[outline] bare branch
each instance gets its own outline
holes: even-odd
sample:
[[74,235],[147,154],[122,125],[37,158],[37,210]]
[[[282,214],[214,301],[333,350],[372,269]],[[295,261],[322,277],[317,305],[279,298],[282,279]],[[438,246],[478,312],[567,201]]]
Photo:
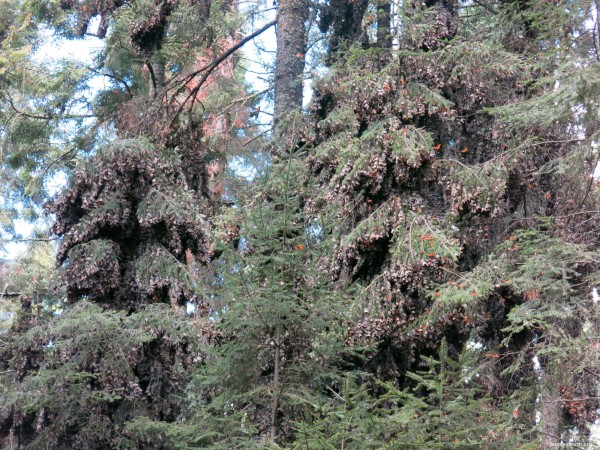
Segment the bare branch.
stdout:
[[[12,98],[8,92],[5,92],[4,95],[8,101],[11,107],[17,115],[30,118],[32,119],[49,121],[54,119],[58,117],[50,114],[46,115],[38,115],[25,112],[17,108],[17,107],[14,103]],[[61,115],[60,118],[65,119],[90,118],[97,117],[94,115],[79,115]]]
[[15,243],[36,242],[49,242],[54,241],[59,239],[59,237],[54,237],[50,238],[34,238],[12,239],[0,239],[0,242],[5,243]]
[[270,87],[268,88],[263,90],[255,93],[250,94],[246,96],[236,99],[231,102],[220,112],[216,115],[220,115],[224,114],[237,104],[243,104],[247,102],[248,101],[261,96],[269,92],[272,88]]
[[[247,43],[275,25],[277,21],[273,20],[254,32],[250,34],[222,54],[207,65],[187,75],[184,79],[183,84],[184,86],[202,72],[203,74],[197,85],[193,88],[179,107],[172,120],[171,123],[178,117],[189,100],[195,97],[210,75],[221,63]],[[182,89],[178,89],[175,94],[176,95]]]
[[12,109],[19,115],[30,118],[34,119],[45,120],[51,120],[51,116],[42,116],[30,114],[22,111],[17,108],[14,103],[12,99],[12,98],[8,92],[5,92],[5,97],[8,101]]
[[134,96],[129,86],[125,80],[114,75],[108,73],[104,73],[95,69],[91,67],[86,67],[86,69],[98,75],[104,76],[113,79],[117,81],[123,85],[127,91],[130,97],[133,98]]

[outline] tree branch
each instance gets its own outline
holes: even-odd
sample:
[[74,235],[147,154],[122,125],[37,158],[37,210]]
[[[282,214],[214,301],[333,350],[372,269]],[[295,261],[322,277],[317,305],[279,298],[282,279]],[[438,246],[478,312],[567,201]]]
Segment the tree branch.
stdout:
[[236,99],[228,104],[223,110],[216,115],[221,115],[226,113],[230,109],[237,104],[242,103],[244,103],[257,97],[259,97],[269,92],[272,88],[270,87],[268,88],[263,90],[255,93],[250,94],[241,98]]
[[[592,172],[590,176],[590,180],[588,184],[586,192],[584,196],[584,197],[579,205],[576,209],[578,211],[582,209],[588,197],[594,183],[595,179]],[[596,160],[596,164],[592,166],[592,170],[596,170],[595,169],[600,163],[600,155]]]
[[111,74],[101,72],[91,67],[86,66],[86,69],[98,75],[99,75],[113,79],[117,81],[123,85],[131,98],[135,97],[134,96],[129,86],[125,80]]
[[593,42],[597,61],[600,61],[600,15],[599,17],[600,11],[600,5],[598,1],[599,0],[595,0],[594,5],[595,3],[596,15],[596,20],[593,29]]
[[[18,115],[29,118],[39,120],[49,121],[58,117],[50,114],[44,116],[32,114],[19,110],[14,103],[9,93],[5,91],[4,96],[8,101],[11,107],[15,112]],[[88,118],[97,117],[94,115],[77,115],[69,114],[67,115],[61,115],[60,118],[65,119],[69,119]]]
[[54,241],[59,239],[59,237],[55,237],[51,238],[34,238],[12,239],[0,239],[0,242],[5,243],[14,243],[35,242],[49,242]]
[[50,120],[53,118],[50,116],[41,116],[27,113],[22,111],[17,108],[13,102],[12,98],[8,92],[5,92],[5,97],[8,101],[12,109],[19,115],[30,118],[34,119],[43,120]]
[[[197,85],[193,88],[179,107],[171,121],[171,125],[181,113],[186,104],[191,98],[195,97],[210,75],[221,63],[247,43],[275,25],[277,21],[273,20],[254,32],[250,34],[207,65],[189,74],[184,78],[183,87],[196,76],[203,72],[204,72]],[[180,92],[182,88],[181,88],[176,91],[175,95]]]
[[154,70],[151,63],[147,62],[145,63],[148,69],[148,71],[150,75],[151,80],[153,89],[153,93],[152,97],[156,96],[157,88],[156,78],[155,75]]
[[473,3],[477,4],[477,5],[482,7],[489,12],[493,14],[497,14],[497,11],[490,5],[486,3],[482,0],[473,0]]

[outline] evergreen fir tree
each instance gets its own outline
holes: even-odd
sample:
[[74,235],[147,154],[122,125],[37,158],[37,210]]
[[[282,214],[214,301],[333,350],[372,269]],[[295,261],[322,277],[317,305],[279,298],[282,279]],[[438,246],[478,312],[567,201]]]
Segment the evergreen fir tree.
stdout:
[[208,315],[215,328],[214,347],[207,349],[206,365],[199,367],[188,391],[188,397],[195,410],[195,417],[185,426],[153,422],[141,418],[134,426],[140,435],[159,427],[172,437],[173,447],[197,446],[203,448],[263,448],[276,442],[285,443],[295,439],[293,422],[301,417],[303,397],[326,395],[329,388],[337,384],[336,367],[346,331],[345,311],[350,307],[351,299],[347,291],[334,284],[322,270],[323,258],[330,251],[331,241],[322,231],[328,227],[326,217],[318,221],[306,214],[301,205],[314,195],[314,184],[306,170],[304,152],[292,149],[278,155],[277,161],[255,168],[253,183],[236,196],[235,203],[222,216],[214,231],[220,257],[217,263],[218,276],[214,282]]
[[[3,180],[15,197],[2,199],[10,209],[20,195],[35,213],[45,195],[43,167],[66,171],[70,187],[48,207],[56,215],[55,233],[62,238],[57,256],[68,296],[50,308],[47,300],[23,297],[19,314],[0,341],[0,444],[11,448],[542,448],[589,443],[598,405],[598,277],[598,88],[598,6],[583,0],[556,3],[513,0],[394,2],[282,2],[278,7],[274,132],[256,140],[248,133],[245,145],[258,142],[254,177],[221,183],[228,146],[210,128],[231,129],[247,118],[243,106],[254,97],[233,81],[239,72],[221,65],[244,43],[274,25],[272,21],[242,39],[232,36],[242,21],[228,2],[136,1],[36,2],[0,9],[1,49]],[[42,21],[67,37],[98,34],[108,43],[92,72],[105,74],[112,84],[92,104],[93,126],[76,113],[85,76],[80,67],[62,66],[56,71],[65,90],[36,72],[27,44]],[[302,112],[302,83],[306,61],[307,35],[328,42],[310,110]],[[52,141],[66,125],[75,128],[64,145]],[[3,208],[2,225],[12,233],[9,219],[20,212]],[[89,30],[93,16],[100,16],[100,28]],[[240,114],[229,115],[234,105],[242,105]],[[3,68],[13,63],[20,69],[9,73]],[[319,31],[309,26],[318,17]]]
[[[177,110],[179,93],[192,78],[180,77],[177,72],[160,82],[155,77],[168,63],[188,68],[199,50],[197,45],[210,43],[221,36],[198,35],[182,40],[193,19],[210,14],[198,5],[175,2],[116,4],[32,5],[32,14],[48,16],[64,34],[85,34],[90,17],[101,13],[100,34],[108,19],[111,25],[106,48],[95,73],[103,71],[114,83],[113,89],[101,92],[93,109],[99,121],[83,132],[89,140],[76,142],[74,152],[79,158],[66,191],[46,207],[57,218],[52,232],[62,238],[57,258],[67,292],[62,311],[56,318],[44,304],[25,303],[8,336],[1,344],[3,393],[0,420],[2,444],[24,448],[169,448],[158,434],[147,440],[136,440],[125,425],[139,415],[171,423],[186,416],[182,399],[192,366],[202,362],[201,345],[210,339],[211,326],[198,324],[184,312],[190,304],[200,308],[206,304],[199,286],[201,273],[213,254],[209,236],[211,215],[217,199],[210,190],[209,165],[215,154],[202,140],[203,110],[188,104],[183,118]],[[193,50],[176,53],[185,43],[194,45]],[[223,23],[213,31],[224,31],[233,21]],[[216,9],[214,20],[225,17],[224,11]],[[163,84],[170,80],[172,84],[168,93]],[[24,153],[22,145],[14,151]]]
[[[421,360],[440,353],[440,343],[446,339],[449,355],[456,358],[469,342],[482,345],[481,360],[499,358],[491,367],[494,374],[487,387],[498,405],[529,392],[527,418],[541,414],[541,428],[530,420],[523,436],[537,428],[544,449],[561,441],[561,434],[573,420],[559,406],[572,404],[560,394],[574,384],[586,404],[580,416],[594,417],[594,396],[587,387],[594,376],[592,359],[555,373],[565,360],[547,356],[561,353],[554,331],[573,344],[579,340],[583,319],[577,319],[578,304],[588,307],[596,265],[584,251],[596,248],[590,214],[580,210],[596,201],[588,175],[591,170],[595,126],[586,122],[596,107],[584,99],[573,77],[586,72],[594,46],[588,38],[590,10],[584,3],[566,9],[533,2],[469,5],[461,16],[458,3],[441,1],[407,5],[398,13],[402,24],[395,48],[354,48],[344,54],[318,86],[314,112],[317,144],[309,159],[313,172],[322,178],[323,193],[313,211],[339,211],[339,242],[331,258],[332,275],[363,287],[366,314],[356,316],[348,343],[376,343],[377,350],[369,354],[368,369],[379,377],[409,389],[418,389],[409,373],[418,371]],[[501,270],[502,257],[529,267],[527,284],[522,276],[515,282],[512,270]],[[532,359],[540,350],[544,377],[534,371]],[[515,242],[525,228],[539,233],[535,239]],[[521,317],[522,313],[545,318],[543,328]],[[587,330],[594,328],[596,311],[592,309]],[[518,262],[524,245],[528,248],[527,261]],[[577,423],[580,435],[586,434],[583,420]],[[566,190],[565,165],[571,167]],[[537,308],[530,302],[546,295]],[[544,276],[550,272],[552,282],[546,286]],[[558,298],[554,282],[563,287]],[[545,404],[540,408],[535,405],[536,398]]]
[[346,377],[339,392],[326,401],[305,402],[307,411],[304,421],[298,424],[297,439],[294,448],[412,449],[522,448],[523,437],[514,431],[512,423],[506,420],[505,414],[493,406],[492,399],[480,383],[477,365],[477,351],[469,348],[456,359],[448,356],[446,344],[443,340],[440,349],[440,360],[425,357],[420,372],[406,374],[414,383],[414,387],[400,390],[391,383],[376,381],[366,382],[359,377]]

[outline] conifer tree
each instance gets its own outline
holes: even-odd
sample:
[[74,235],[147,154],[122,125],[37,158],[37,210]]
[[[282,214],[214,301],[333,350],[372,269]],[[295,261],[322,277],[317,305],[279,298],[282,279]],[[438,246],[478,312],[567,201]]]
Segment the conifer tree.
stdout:
[[[593,307],[586,322],[576,313],[590,308],[590,293],[597,267],[585,250],[597,248],[587,233],[596,228],[583,208],[596,202],[589,174],[594,166],[594,125],[585,122],[597,107],[581,96],[585,89],[572,80],[576,71],[583,75],[592,65],[593,43],[588,37],[591,11],[585,3],[566,10],[536,3],[485,3],[464,6],[462,15],[457,2],[409,3],[398,12],[397,49],[356,46],[335,59],[339,61],[316,88],[315,116],[316,146],[309,159],[313,172],[321,177],[323,189],[315,211],[338,211],[340,240],[331,258],[332,276],[363,287],[365,314],[356,317],[347,343],[375,343],[366,367],[378,377],[410,390],[417,388],[409,374],[417,371],[424,358],[439,354],[441,340],[448,342],[448,354],[456,359],[467,344],[480,344],[482,362],[495,403],[508,410],[512,401],[528,392],[528,401],[516,404],[515,415],[531,419],[521,430],[526,435],[534,430],[536,413],[542,418],[538,438],[545,448],[570,439],[561,435],[577,417],[595,417],[595,395],[588,390],[594,376],[594,357],[559,372],[555,370],[566,363],[561,348],[568,341],[582,352],[594,332],[597,312]],[[581,406],[567,409],[572,401],[560,392],[580,392]],[[568,191],[561,171],[571,166]],[[542,362],[543,377],[534,368],[534,356]],[[575,423],[581,436],[586,434],[584,420]],[[539,317],[537,325],[522,316]],[[518,230],[535,229],[533,236]],[[535,399],[543,401],[543,408],[536,407]],[[577,223],[586,224],[579,235]],[[527,267],[526,277],[519,267]]]
[[[1,113],[11,169],[1,174],[17,191],[33,193],[27,178],[54,156],[70,177],[69,188],[48,207],[57,216],[54,231],[61,239],[58,256],[67,292],[59,313],[26,300],[0,347],[0,439],[3,446],[27,448],[542,448],[589,443],[598,405],[598,235],[598,48],[598,5],[582,0],[555,3],[514,0],[374,2],[332,0],[319,5],[293,0],[278,4],[274,132],[255,140],[253,176],[217,184],[214,175],[224,169],[223,145],[206,124],[224,124],[240,90],[219,82],[218,68],[246,41],[275,25],[272,21],[242,39],[231,37],[240,20],[228,3],[135,0],[118,2],[32,2],[21,8],[0,11],[12,34],[2,33],[2,65],[27,59],[26,41],[37,32],[27,18],[41,19],[68,38],[92,33],[106,37],[107,47],[92,70],[106,75],[112,88],[101,92],[90,109],[98,119],[92,126],[76,115],[74,98],[85,78],[74,68],[59,71],[67,86],[62,95],[50,95],[56,88],[24,89],[21,81],[36,70],[0,74],[5,87]],[[308,35],[327,42],[309,111],[301,111]],[[80,124],[64,147],[50,144],[63,124]],[[44,187],[40,182],[29,203],[38,208]],[[42,148],[39,159],[26,151],[34,144]],[[91,17],[100,15],[100,28],[91,31]]]
[[439,360],[429,357],[424,358],[422,366],[418,373],[408,373],[408,377],[415,383],[412,389],[399,389],[392,383],[376,382],[368,383],[358,377],[349,376],[343,381],[340,391],[326,402],[318,404],[306,404],[311,413],[305,415],[305,420],[298,424],[298,439],[293,448],[343,448],[378,449],[384,448],[437,449],[522,448],[522,436],[513,432],[511,425],[502,412],[491,406],[491,399],[485,388],[478,383],[477,352],[469,348],[456,359],[448,355],[446,342],[441,342]]
[[[42,304],[25,304],[9,333],[10,340],[2,342],[2,386],[0,424],[2,444],[27,448],[169,448],[158,434],[138,441],[126,428],[126,424],[139,415],[170,423],[184,417],[187,411],[181,398],[189,379],[189,369],[203,358],[200,348],[210,337],[210,326],[200,326],[184,313],[188,305],[205,306],[199,286],[200,274],[214,253],[209,240],[210,220],[216,199],[211,190],[208,169],[214,154],[202,139],[203,109],[196,107],[198,90],[205,81],[215,83],[218,77],[207,78],[216,66],[197,70],[192,66],[201,47],[214,44],[235,23],[234,14],[218,7],[206,9],[197,2],[139,2],[32,4],[32,16],[50,18],[53,26],[67,36],[87,34],[91,16],[102,16],[97,33],[103,37],[109,27],[106,47],[93,73],[101,73],[114,82],[110,89],[99,93],[92,110],[98,120],[82,134],[87,140],[76,142],[69,162],[76,166],[69,180],[69,188],[46,207],[57,218],[52,232],[61,238],[57,261],[68,294],[57,316]],[[188,26],[204,23],[204,32],[190,36]],[[161,81],[161,73],[169,66],[172,73]],[[204,79],[188,88],[198,73]],[[25,114],[29,120],[41,118]],[[181,74],[184,69],[196,75]],[[14,151],[24,153],[22,145]]]
[[221,219],[215,230],[218,248],[223,249],[218,264],[220,274],[213,289],[209,321],[215,321],[216,346],[207,350],[206,365],[199,367],[188,394],[195,407],[195,416],[187,425],[170,427],[166,424],[141,420],[137,429],[140,434],[155,427],[163,427],[173,438],[173,445],[207,448],[265,448],[269,441],[283,444],[294,439],[294,423],[302,413],[302,399],[309,395],[319,397],[336,378],[335,367],[345,331],[345,320],[339,314],[347,308],[350,298],[345,291],[334,289],[325,273],[319,273],[323,255],[329,251],[330,239],[324,239],[320,230],[327,225],[324,221],[314,222],[301,207],[301,202],[313,195],[313,186],[306,172],[303,154],[296,152],[280,155],[281,160],[262,169],[245,192],[240,192],[235,204]]

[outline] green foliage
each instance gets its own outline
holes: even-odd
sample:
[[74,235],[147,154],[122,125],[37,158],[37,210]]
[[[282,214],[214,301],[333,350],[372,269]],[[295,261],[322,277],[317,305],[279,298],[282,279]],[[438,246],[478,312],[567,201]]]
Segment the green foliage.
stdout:
[[57,286],[54,268],[55,262],[55,255],[53,242],[43,240],[30,242],[26,245],[26,250],[13,261],[8,261],[3,264],[2,277],[0,282],[4,292],[19,293],[25,296],[31,297],[40,303],[52,303],[57,301],[62,295],[61,289]]
[[400,223],[398,227],[394,229],[393,233],[395,237],[393,244],[392,254],[395,260],[403,264],[407,265],[426,258],[433,259],[439,258],[444,261],[457,262],[461,254],[461,246],[459,240],[452,237],[448,232],[447,228],[441,224],[433,222],[429,223],[426,217],[410,212]]
[[497,409],[483,387],[478,382],[476,350],[466,350],[456,361],[449,356],[444,341],[440,350],[440,361],[427,356],[423,362],[424,370],[407,374],[411,382],[411,388],[399,389],[392,384],[373,381],[361,384],[360,379],[347,377],[336,392],[325,402],[321,399],[305,402],[304,420],[298,423],[297,442],[290,448],[365,449],[404,448],[408,449],[491,448],[517,448],[520,438],[515,434],[507,413]]
[[141,417],[126,426],[141,442],[150,442],[157,435],[171,448],[264,448],[270,444],[264,440],[274,426],[279,441],[283,442],[293,436],[291,420],[300,414],[299,396],[318,395],[336,378],[335,365],[343,361],[344,312],[351,299],[344,290],[338,290],[319,269],[323,256],[331,247],[331,240],[324,232],[327,226],[324,217],[317,221],[300,206],[312,195],[313,185],[306,174],[302,152],[289,152],[257,174],[252,188],[241,192],[215,228],[216,246],[222,254],[217,265],[219,275],[213,280],[208,313],[213,346],[206,348],[206,364],[197,367],[185,396],[192,415],[186,423],[169,423]]
[[59,310],[64,304],[65,294],[58,281],[54,265],[55,259],[54,244],[42,240],[29,243],[26,248],[16,259],[3,262],[0,268],[0,284],[2,291],[0,295],[0,333],[7,333],[13,324],[19,310],[19,304],[33,303],[38,313],[44,310]]
[[[598,180],[590,176],[598,164],[598,89],[593,5],[588,0],[563,3],[508,1],[457,2],[450,0],[408,2],[392,9],[398,29],[391,49],[374,40],[389,5],[332,1],[318,11],[319,27],[308,35],[330,40],[329,68],[315,81],[312,107],[280,121],[270,157],[253,146],[271,138],[241,127],[261,93],[246,95],[240,84],[243,76],[233,57],[209,75],[203,68],[235,42],[243,20],[227,3],[215,1],[35,1],[2,3],[0,16],[0,134],[3,153],[1,179],[8,187],[0,214],[2,227],[14,234],[12,218],[38,213],[50,178],[61,172],[69,181],[68,189],[49,206],[56,215],[55,233],[62,238],[57,256],[68,296],[48,293],[49,246],[3,269],[3,283],[26,294],[4,308],[20,312],[0,341],[0,442],[27,448],[530,448],[556,446],[577,439],[586,444],[598,410],[598,309],[590,292],[600,279],[597,254],[600,234]],[[49,67],[30,58],[40,22],[66,37],[84,36],[94,15],[102,18],[98,32],[107,44],[91,71],[68,61]],[[106,74],[108,88],[89,101],[82,95],[91,73]],[[236,165],[254,176],[222,180],[225,162],[236,151]]]
[[[330,249],[330,239],[322,233],[326,225],[321,221],[314,221],[301,207],[301,203],[312,196],[311,181],[303,175],[303,158],[301,153],[289,153],[256,177],[254,189],[241,197],[231,212],[238,218],[239,234],[237,246],[227,245],[220,262],[222,279],[216,292],[221,308],[212,313],[221,319],[217,328],[223,337],[219,345],[211,351],[208,364],[197,387],[210,392],[211,401],[206,404],[198,415],[200,421],[196,426],[202,427],[208,415],[225,414],[222,405],[232,404],[225,412],[231,423],[228,432],[223,431],[211,439],[215,448],[231,444],[229,439],[236,429],[248,438],[252,437],[251,429],[255,428],[263,433],[273,425],[285,436],[290,435],[289,418],[297,414],[295,395],[306,388],[318,393],[329,375],[332,365],[340,357],[335,354],[344,332],[343,304],[349,300],[342,291],[337,292],[331,282],[319,272],[320,257]],[[274,409],[276,419],[271,418]]]
[[[123,433],[126,423],[136,417],[145,416],[164,419],[175,413],[179,399],[177,393],[186,381],[186,374],[190,364],[185,361],[197,356],[199,349],[195,331],[183,317],[164,306],[149,306],[134,314],[106,311],[88,302],[81,302],[75,307],[47,319],[38,319],[30,329],[0,346],[0,351],[11,370],[4,370],[1,375],[3,420],[17,424],[21,417],[33,417],[36,431],[31,441],[24,440],[28,437],[15,435],[14,445],[25,445],[31,449],[67,446],[78,447],[101,446],[113,448],[130,448],[136,440]],[[149,354],[154,359],[152,364],[147,363]],[[160,360],[168,365],[158,366]]]

